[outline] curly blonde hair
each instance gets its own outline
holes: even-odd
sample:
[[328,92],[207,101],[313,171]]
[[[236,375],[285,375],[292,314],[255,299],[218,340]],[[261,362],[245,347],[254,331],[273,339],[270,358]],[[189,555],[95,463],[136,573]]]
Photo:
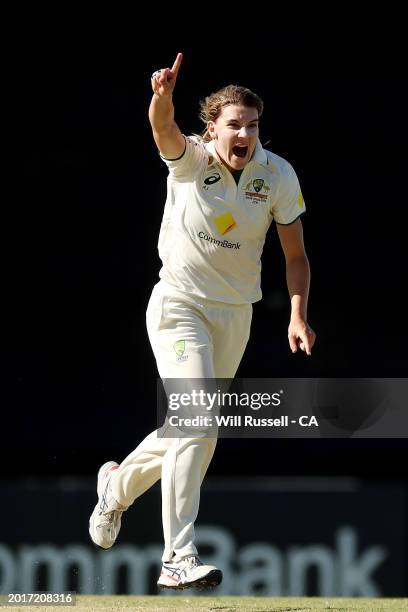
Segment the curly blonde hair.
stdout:
[[[261,98],[249,89],[238,85],[229,85],[210,95],[200,102],[200,111],[199,118],[207,125],[208,121],[214,121],[218,118],[222,111],[223,107],[230,105],[237,105],[255,108],[258,110],[258,116],[261,117],[263,110],[263,102]],[[206,127],[200,136],[205,142],[209,142],[211,138],[207,128]]]

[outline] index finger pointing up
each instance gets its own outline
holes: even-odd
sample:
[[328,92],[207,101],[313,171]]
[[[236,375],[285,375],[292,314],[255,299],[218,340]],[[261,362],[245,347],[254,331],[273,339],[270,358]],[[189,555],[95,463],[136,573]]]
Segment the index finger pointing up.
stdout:
[[183,58],[183,54],[182,53],[178,53],[175,61],[171,69],[171,73],[172,72],[174,76],[177,76],[179,68],[181,64]]

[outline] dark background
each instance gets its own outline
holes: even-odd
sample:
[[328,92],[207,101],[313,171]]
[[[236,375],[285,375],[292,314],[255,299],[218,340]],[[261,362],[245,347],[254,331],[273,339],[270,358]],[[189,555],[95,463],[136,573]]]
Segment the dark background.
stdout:
[[[265,111],[261,124],[261,142],[292,163],[299,177],[307,207],[304,223],[306,247],[313,270],[309,319],[318,336],[312,357],[291,354],[286,339],[289,307],[285,284],[284,263],[274,226],[270,229],[263,257],[263,300],[255,305],[251,339],[238,373],[240,377],[406,377],[406,364],[406,255],[403,216],[406,199],[405,175],[406,156],[403,46],[395,30],[327,32],[319,37],[293,30],[288,24],[268,29],[259,16],[237,25],[235,16],[228,23],[215,19],[214,29],[198,23],[194,33],[159,16],[111,24],[108,19],[83,24],[79,15],[71,22],[64,16],[48,16],[48,24],[38,15],[32,25],[27,15],[10,52],[13,60],[11,93],[12,107],[6,123],[11,130],[16,173],[3,208],[4,255],[2,368],[3,374],[2,449],[7,462],[7,477],[93,474],[105,459],[122,460],[155,425],[155,364],[145,329],[145,309],[160,267],[156,246],[165,196],[166,169],[156,153],[147,117],[151,71],[171,64],[179,50],[185,53],[175,94],[176,119],[185,134],[199,131],[198,100],[230,82],[249,86],[264,99]],[[406,479],[407,440],[221,440],[210,474],[289,475],[349,475],[385,480]]]

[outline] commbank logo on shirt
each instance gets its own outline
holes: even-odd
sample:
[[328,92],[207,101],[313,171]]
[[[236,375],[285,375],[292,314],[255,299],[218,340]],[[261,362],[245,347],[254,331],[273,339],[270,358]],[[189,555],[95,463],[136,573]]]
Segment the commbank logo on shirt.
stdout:
[[231,212],[227,212],[222,215],[212,218],[220,234],[223,235],[237,227],[237,224]]
[[[223,236],[228,232],[236,228],[237,224],[231,212],[227,212],[219,216],[211,218],[219,233]],[[236,249],[240,249],[241,244],[238,242],[230,242],[227,240],[220,240],[202,231],[198,233],[199,238],[217,246],[225,248]]]
[[201,230],[198,234],[199,238],[207,241],[218,246],[225,248],[240,249],[241,244],[238,242],[234,243],[227,240],[222,240],[222,241],[211,236],[202,231]]

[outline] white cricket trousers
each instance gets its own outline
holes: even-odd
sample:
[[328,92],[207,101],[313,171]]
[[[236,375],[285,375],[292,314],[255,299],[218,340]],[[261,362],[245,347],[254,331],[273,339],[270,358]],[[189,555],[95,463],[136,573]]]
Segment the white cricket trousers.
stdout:
[[[147,329],[161,378],[222,378],[233,379],[243,355],[249,337],[252,314],[252,304],[229,304],[196,297],[182,293],[161,281],[154,287],[147,309]],[[179,438],[163,437],[163,430],[156,430],[146,437],[128,457],[121,463],[112,480],[113,497],[122,505],[129,506],[161,477],[162,497],[162,517],[165,549],[161,560],[166,561],[198,554],[194,542],[194,523],[198,514],[201,484],[215,450],[216,438],[202,437],[198,434],[193,438],[183,437]]]

